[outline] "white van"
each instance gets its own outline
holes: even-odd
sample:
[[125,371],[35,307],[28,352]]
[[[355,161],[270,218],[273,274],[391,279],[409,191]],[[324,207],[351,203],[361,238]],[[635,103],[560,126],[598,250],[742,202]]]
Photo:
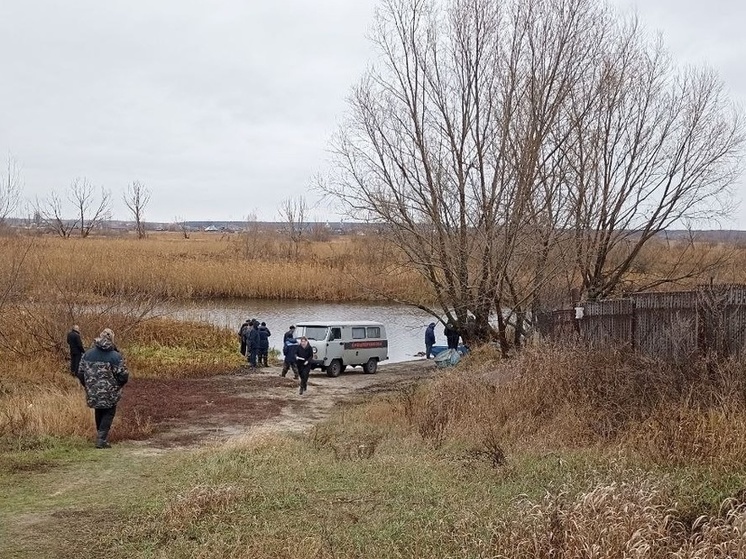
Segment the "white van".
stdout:
[[296,323],[294,335],[297,339],[305,335],[313,349],[313,367],[326,372],[328,376],[336,377],[343,372],[348,366],[352,367],[362,365],[364,373],[375,373],[379,362],[388,359],[388,342],[384,325],[378,322],[358,321],[339,321],[335,322],[314,322]]

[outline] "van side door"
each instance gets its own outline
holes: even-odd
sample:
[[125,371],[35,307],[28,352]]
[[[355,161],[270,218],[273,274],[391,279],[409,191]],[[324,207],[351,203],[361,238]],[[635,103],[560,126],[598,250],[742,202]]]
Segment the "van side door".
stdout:
[[[327,355],[328,359],[326,363],[330,363],[333,359],[342,358],[344,350],[344,344],[342,336],[342,328],[336,326],[332,326],[329,331]],[[347,364],[345,360],[342,364]]]

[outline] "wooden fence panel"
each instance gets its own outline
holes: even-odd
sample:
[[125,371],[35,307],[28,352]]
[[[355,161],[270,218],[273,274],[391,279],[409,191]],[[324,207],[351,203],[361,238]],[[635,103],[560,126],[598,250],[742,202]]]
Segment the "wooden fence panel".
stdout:
[[627,298],[583,303],[583,318],[575,320],[575,309],[563,309],[537,314],[537,328],[543,336],[555,340],[579,338],[593,346],[614,345],[628,345],[643,354],[678,361],[689,359],[695,353],[712,353],[719,356],[746,359],[746,285],[722,285],[718,286],[702,286],[692,291],[634,294]]
[[567,340],[576,337],[575,309],[559,309],[557,310],[537,313],[536,319],[539,332],[546,338],[555,341]]
[[580,321],[580,329],[581,337],[593,346],[609,344],[620,345],[632,345],[634,303],[628,299],[619,299],[617,300],[607,300],[585,303],[583,317]]
[[698,289],[698,310],[700,318],[700,350],[704,352],[711,352],[722,357],[731,357],[739,359],[746,357],[746,287],[739,285],[721,285],[715,286],[702,287]]
[[635,306],[635,348],[643,354],[680,361],[687,359],[698,350],[699,318],[697,308],[698,293],[691,291],[689,292],[652,293],[635,294],[630,297]]

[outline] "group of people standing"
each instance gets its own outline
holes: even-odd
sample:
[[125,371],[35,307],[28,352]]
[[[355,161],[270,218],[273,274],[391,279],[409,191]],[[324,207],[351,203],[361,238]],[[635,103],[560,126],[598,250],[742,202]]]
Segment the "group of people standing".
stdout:
[[[291,325],[283,337],[283,366],[280,375],[284,378],[289,371],[293,371],[294,379],[300,379],[299,393],[304,394],[307,389],[307,384],[312,366],[313,350],[306,337],[295,338],[295,326]],[[260,323],[255,319],[247,319],[241,326],[238,333],[241,353],[246,356],[251,367],[268,366],[269,337],[271,333],[265,322]]]
[[269,339],[271,332],[264,321],[260,323],[257,319],[247,319],[241,326],[238,333],[240,344],[240,348],[241,354],[245,356],[251,368],[256,368],[259,366],[268,366]]
[[[447,348],[449,349],[458,350],[460,334],[453,325],[453,324],[449,322],[445,326],[443,333],[445,335],[447,342]],[[425,355],[428,360],[436,355],[432,354],[432,349],[436,342],[435,331],[436,324],[432,321],[425,330],[425,346],[426,348]]]
[[[78,380],[86,392],[86,404],[94,410],[96,433],[96,447],[101,449],[110,448],[108,438],[124,385],[128,382],[129,374],[122,355],[114,343],[114,332],[106,327],[94,341],[90,349],[86,351],[78,324],[73,326],[66,338],[70,354],[70,371]],[[300,379],[300,394],[306,393],[308,378],[312,367],[313,351],[306,337],[295,338],[294,333],[295,327],[291,326],[284,336],[283,343],[284,362],[281,374],[283,378],[292,369],[295,379]],[[243,324],[239,333],[242,355],[246,356],[253,369],[259,365],[268,366],[268,356],[270,331],[264,322],[260,323],[252,318]]]
[[67,336],[67,341],[71,354],[70,370],[86,391],[87,406],[93,409],[97,436],[95,446],[100,449],[111,448],[108,439],[109,433],[124,386],[128,382],[129,375],[123,357],[114,344],[114,332],[109,328],[105,328],[95,340],[91,348],[85,352],[79,327],[75,324]]

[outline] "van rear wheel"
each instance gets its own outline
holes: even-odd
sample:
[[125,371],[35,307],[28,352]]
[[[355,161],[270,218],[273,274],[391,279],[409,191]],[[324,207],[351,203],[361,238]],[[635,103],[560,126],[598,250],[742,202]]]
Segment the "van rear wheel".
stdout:
[[335,359],[326,367],[326,372],[329,377],[337,377],[341,374],[344,369],[341,360]]
[[378,360],[375,358],[370,358],[363,366],[363,372],[367,374],[372,374],[376,373]]

